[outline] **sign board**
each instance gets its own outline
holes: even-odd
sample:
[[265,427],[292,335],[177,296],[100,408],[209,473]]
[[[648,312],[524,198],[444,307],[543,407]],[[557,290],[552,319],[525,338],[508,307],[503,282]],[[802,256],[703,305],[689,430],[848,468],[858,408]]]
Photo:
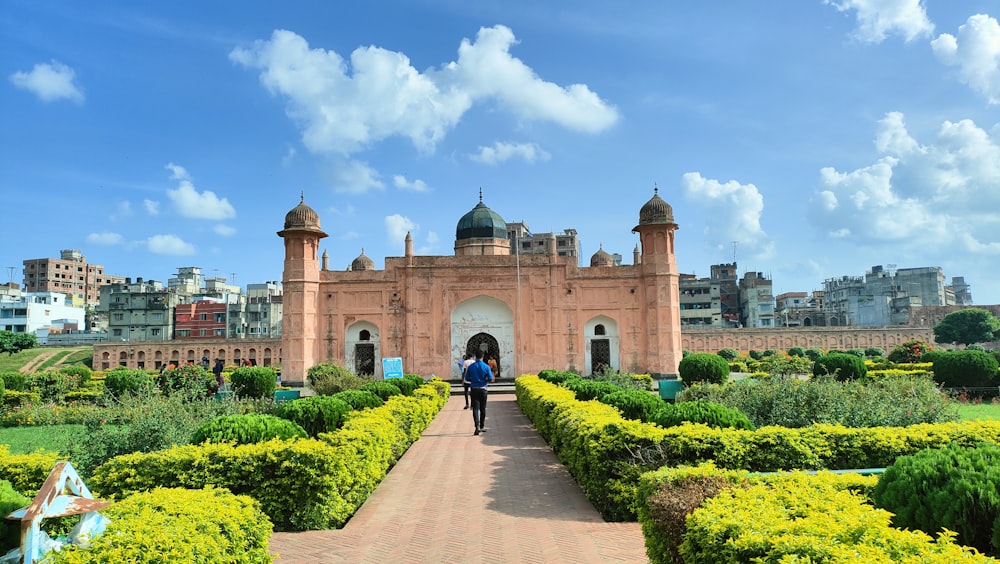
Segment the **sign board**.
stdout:
[[383,379],[399,378],[403,378],[403,372],[402,357],[395,357],[391,358],[382,358],[383,375]]

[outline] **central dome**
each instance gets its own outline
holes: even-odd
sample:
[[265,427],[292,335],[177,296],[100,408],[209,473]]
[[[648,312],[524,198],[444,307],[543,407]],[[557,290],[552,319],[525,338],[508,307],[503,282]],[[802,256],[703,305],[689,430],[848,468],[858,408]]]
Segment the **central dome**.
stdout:
[[508,239],[507,226],[502,217],[487,206],[480,199],[479,203],[459,220],[456,230],[456,240],[462,240],[478,238]]

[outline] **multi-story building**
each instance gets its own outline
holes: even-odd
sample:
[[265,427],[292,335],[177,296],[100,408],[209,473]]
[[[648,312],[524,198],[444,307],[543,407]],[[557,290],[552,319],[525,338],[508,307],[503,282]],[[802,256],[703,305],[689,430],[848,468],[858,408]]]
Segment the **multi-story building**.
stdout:
[[712,280],[717,282],[719,287],[720,310],[722,327],[738,327],[740,323],[741,308],[737,269],[736,262],[712,265],[710,270]]
[[955,305],[957,301],[955,290],[957,285],[962,300],[971,302],[971,290],[962,277],[954,278],[951,287],[945,284],[946,279],[940,267],[924,267],[896,269],[896,265],[880,266],[871,267],[864,277],[844,276],[823,281],[826,294],[826,314],[833,326],[839,323],[861,326],[907,325],[914,307]]
[[189,303],[175,305],[174,314],[174,336],[178,339],[215,339],[226,338],[226,331],[228,315],[228,303],[206,299],[199,299]]
[[191,302],[190,297],[171,291],[160,282],[153,280],[144,281],[140,276],[133,284],[131,278],[126,278],[124,282],[110,285],[102,288],[99,308],[107,319],[109,340],[120,341],[154,341],[171,340],[174,332],[174,308],[177,304]]
[[965,282],[964,277],[952,277],[952,282],[951,287],[955,302],[954,305],[959,306],[969,306],[973,304],[973,301],[971,291],[971,286]]
[[63,292],[26,292],[16,296],[9,294],[0,295],[0,330],[22,333],[31,333],[36,335],[40,343],[45,344],[49,333],[58,333],[85,330],[85,308],[71,305]]
[[[282,287],[280,282],[270,281],[259,284],[247,284],[247,295],[235,304],[230,304],[228,334],[229,338],[261,338],[280,337],[281,333],[282,307]],[[362,270],[354,267],[359,265],[352,265],[352,270]]]
[[681,274],[679,280],[679,296],[680,318],[681,327],[692,326],[703,326],[720,327],[722,321],[719,283],[710,278],[698,278],[693,275]]
[[742,310],[741,320],[744,327],[753,328],[774,327],[774,299],[772,289],[772,281],[764,276],[762,272],[746,272],[739,283],[740,299]]
[[[574,257],[578,265],[580,253],[580,245],[576,229],[565,229],[562,234],[548,233],[532,234],[527,224],[523,222],[507,223],[507,232],[513,254],[529,255],[527,254],[543,255],[547,254],[547,241],[555,236],[556,252],[558,256]],[[621,255],[617,255],[617,261],[616,266],[621,264]]]
[[97,306],[100,296],[100,288],[108,284],[125,281],[125,277],[105,274],[103,265],[87,263],[86,258],[80,250],[60,250],[60,259],[49,258],[23,260],[23,279],[25,292],[58,292],[68,296],[70,303],[82,306]]

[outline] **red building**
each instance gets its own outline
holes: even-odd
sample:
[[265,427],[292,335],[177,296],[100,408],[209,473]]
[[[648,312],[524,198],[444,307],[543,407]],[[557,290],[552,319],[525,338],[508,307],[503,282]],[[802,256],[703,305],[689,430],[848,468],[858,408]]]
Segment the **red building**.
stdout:
[[226,337],[227,304],[222,302],[201,300],[186,304],[178,304],[175,308],[175,339],[217,339]]

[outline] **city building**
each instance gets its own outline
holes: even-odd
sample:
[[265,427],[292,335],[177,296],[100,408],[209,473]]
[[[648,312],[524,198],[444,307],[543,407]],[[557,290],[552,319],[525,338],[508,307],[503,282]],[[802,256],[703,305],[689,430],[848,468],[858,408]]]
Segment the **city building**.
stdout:
[[212,339],[227,338],[228,310],[229,305],[225,302],[208,299],[196,299],[188,303],[181,303],[174,306],[174,338],[187,340]]
[[481,201],[457,222],[454,256],[414,256],[412,236],[406,235],[403,257],[386,257],[384,267],[330,271],[326,251],[320,260],[320,241],[327,236],[321,229],[319,215],[302,201],[286,215],[281,232],[285,250],[283,281],[282,381],[294,385],[304,385],[306,369],[321,362],[334,362],[361,374],[382,374],[382,359],[401,359],[404,372],[460,379],[456,358],[478,351],[497,358],[501,379],[546,369],[575,370],[588,375],[605,367],[650,374],[657,378],[675,374],[682,355],[674,236],[677,228],[671,207],[655,193],[640,209],[638,225],[631,229],[639,234],[641,248],[636,265],[613,266],[614,260],[595,254],[589,267],[579,267],[576,257],[559,254],[556,234],[546,234],[544,253],[512,254],[506,221]]
[[679,302],[681,327],[694,326],[705,326],[718,327],[722,326],[722,316],[719,284],[711,278],[698,278],[693,275],[681,274],[679,280]]
[[61,292],[25,292],[18,295],[0,294],[0,330],[21,333],[35,334],[40,344],[47,344],[49,333],[61,333],[76,332],[85,330],[86,313],[83,307],[72,305],[65,294]]
[[113,283],[125,281],[125,277],[106,274],[102,265],[87,263],[86,258],[80,250],[61,250],[59,259],[51,258],[28,259],[23,261],[23,280],[25,292],[58,292],[68,295],[70,303],[81,306],[96,306],[99,301],[101,287]]
[[103,286],[101,290],[100,302],[98,308],[107,321],[108,340],[119,341],[163,341],[172,339],[174,334],[174,309],[178,304],[191,302],[190,297],[170,290],[160,282],[153,280],[144,281],[141,277],[133,282],[131,278],[126,278],[124,282]]
[[[282,287],[280,282],[274,281],[269,281],[264,283],[254,284],[247,284],[247,295],[236,304],[230,306],[229,325],[228,337],[233,338],[268,338],[281,336],[282,312]],[[352,270],[374,269],[374,264],[371,259],[365,256],[362,249],[362,255],[357,258],[352,265]]]
[[772,281],[764,276],[762,272],[746,272],[739,282],[740,303],[742,307],[741,316],[741,322],[744,327],[751,328],[770,328],[775,326],[774,317],[774,298],[772,288]]
[[[915,308],[958,305],[959,298],[966,305],[971,305],[971,289],[962,276],[953,278],[953,285],[946,285],[946,279],[940,267],[897,268],[895,264],[874,266],[863,276],[844,276],[823,281],[826,296],[825,313],[833,326],[841,323],[856,326],[908,325]],[[956,296],[956,287],[960,298]]]
[[[507,223],[508,237],[513,254],[546,254],[548,240],[554,236],[556,240],[556,251],[558,256],[575,257],[579,264],[580,245],[576,229],[565,229],[562,234],[546,233],[539,233],[533,234],[526,223],[522,222]],[[617,264],[621,264],[621,258],[619,254]]]

